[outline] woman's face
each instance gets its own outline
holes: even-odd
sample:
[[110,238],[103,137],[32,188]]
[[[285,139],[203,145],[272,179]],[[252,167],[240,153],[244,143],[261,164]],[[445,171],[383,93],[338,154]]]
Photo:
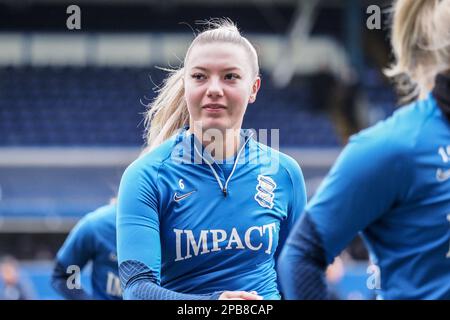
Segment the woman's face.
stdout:
[[199,122],[203,131],[210,129],[218,129],[222,131],[229,129],[240,129],[248,103],[254,103],[260,84],[260,78],[256,76],[251,66],[249,54],[238,44],[220,43],[200,44],[192,48],[185,64],[185,74],[184,78],[185,96],[190,117],[190,124],[191,128]]

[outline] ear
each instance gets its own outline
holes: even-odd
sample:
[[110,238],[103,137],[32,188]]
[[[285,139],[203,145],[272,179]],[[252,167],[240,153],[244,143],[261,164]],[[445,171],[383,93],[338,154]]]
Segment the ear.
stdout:
[[253,103],[256,101],[256,97],[260,87],[261,83],[261,79],[258,75],[255,79],[251,89],[251,93],[249,99],[249,103]]

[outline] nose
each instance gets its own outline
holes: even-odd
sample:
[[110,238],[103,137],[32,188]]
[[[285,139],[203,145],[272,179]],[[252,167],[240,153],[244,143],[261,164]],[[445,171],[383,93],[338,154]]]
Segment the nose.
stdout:
[[209,98],[215,98],[223,96],[223,90],[220,81],[220,79],[215,78],[211,78],[208,85],[207,91],[206,93]]

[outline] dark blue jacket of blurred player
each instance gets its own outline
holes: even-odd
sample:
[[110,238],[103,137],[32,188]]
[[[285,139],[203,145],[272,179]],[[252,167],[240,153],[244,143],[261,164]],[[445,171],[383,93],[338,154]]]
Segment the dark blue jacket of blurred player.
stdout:
[[[122,295],[118,274],[118,270],[116,250],[116,204],[111,204],[99,208],[81,219],[70,233],[57,255],[55,268],[52,277],[52,285],[64,298],[69,299],[83,300],[90,299],[101,299],[110,300],[121,299]],[[80,285],[80,272],[91,260],[92,264],[92,272],[91,276],[92,290],[92,295],[88,294]]]

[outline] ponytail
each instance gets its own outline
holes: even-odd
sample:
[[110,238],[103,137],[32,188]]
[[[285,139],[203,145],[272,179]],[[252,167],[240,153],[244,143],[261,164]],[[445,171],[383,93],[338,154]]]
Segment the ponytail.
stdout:
[[184,67],[177,70],[165,70],[171,73],[165,80],[161,88],[157,91],[158,95],[154,101],[150,104],[144,120],[145,129],[146,151],[148,152],[161,144],[173,135],[176,131],[189,123],[189,115],[186,102],[184,98],[184,85],[183,81],[184,73]]

